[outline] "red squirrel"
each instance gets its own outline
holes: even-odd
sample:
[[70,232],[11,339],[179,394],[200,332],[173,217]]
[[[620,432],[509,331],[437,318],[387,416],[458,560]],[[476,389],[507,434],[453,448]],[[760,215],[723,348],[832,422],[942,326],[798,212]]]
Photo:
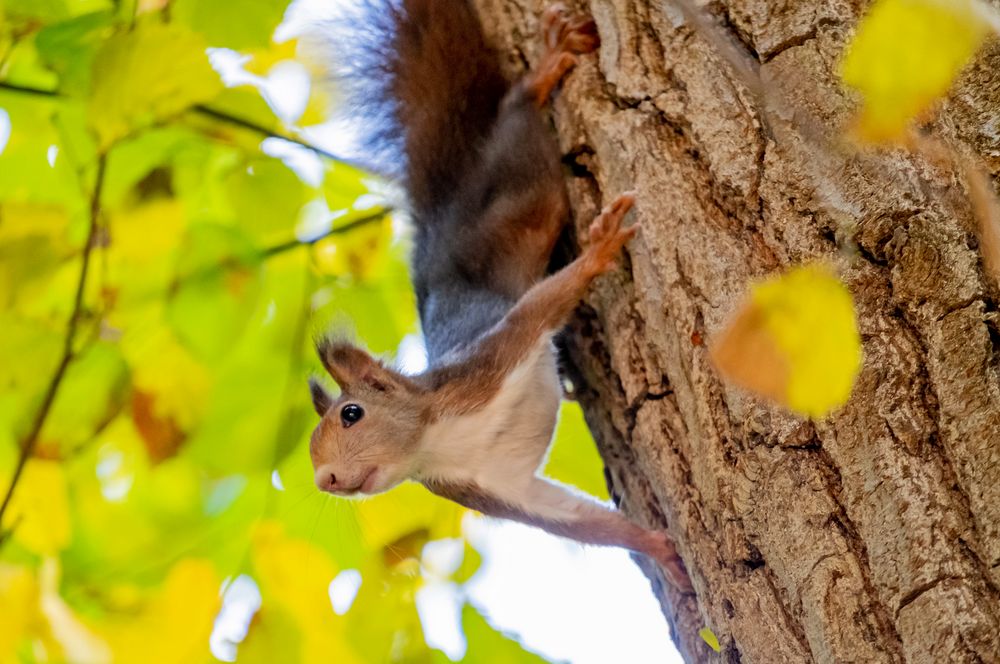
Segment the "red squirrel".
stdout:
[[558,150],[540,111],[579,55],[598,47],[595,22],[555,4],[541,17],[545,48],[538,67],[511,85],[500,70],[498,55],[487,43],[468,0],[364,0],[361,14],[344,27],[356,53],[344,57],[337,78],[368,129],[365,142],[376,160],[375,169],[403,184],[416,230],[412,274],[429,364],[420,375],[405,375],[381,363],[359,347],[334,338],[321,338],[316,345],[322,364],[342,390],[334,397],[315,379],[310,381],[313,403],[321,419],[311,437],[310,452],[319,489],[337,495],[376,494],[407,480],[421,482],[432,492],[487,515],[519,521],[584,543],[621,546],[658,560],[672,584],[687,591],[691,583],[668,535],[638,526],[619,513],[563,485],[539,476],[555,427],[562,392],[552,342],[595,277],[613,268],[617,256],[639,227],[621,225],[635,198],[630,192],[616,198],[589,227],[589,241],[581,255],[560,271],[545,277],[550,254],[569,212]]

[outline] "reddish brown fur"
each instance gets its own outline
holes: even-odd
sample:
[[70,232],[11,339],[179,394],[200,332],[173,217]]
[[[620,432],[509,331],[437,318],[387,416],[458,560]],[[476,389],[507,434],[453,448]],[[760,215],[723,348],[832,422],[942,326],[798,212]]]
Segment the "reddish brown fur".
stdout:
[[[657,559],[677,586],[690,587],[670,538],[628,522],[623,516],[533,475],[555,418],[559,386],[548,375],[552,358],[538,359],[538,352],[565,322],[593,279],[613,266],[616,255],[637,230],[620,226],[633,201],[631,194],[619,197],[593,222],[586,252],[561,271],[542,280],[550,253],[567,217],[567,201],[558,151],[538,110],[577,60],[575,54],[589,52],[597,46],[596,28],[590,17],[570,15],[556,4],[543,17],[545,47],[538,68],[513,87],[504,79],[467,0],[402,0],[391,17],[397,28],[386,60],[375,67],[388,77],[395,118],[390,143],[403,136],[406,187],[417,232],[412,263],[413,279],[431,367],[422,375],[406,378],[350,344],[325,340],[317,346],[325,367],[342,388],[336,400],[315,381],[311,385],[314,403],[322,418],[310,444],[319,487],[340,494],[380,492],[407,478],[422,480],[435,492],[484,513],[518,520],[583,542],[624,546]],[[514,435],[504,425],[525,400],[548,405],[532,411],[537,417]],[[475,438],[476,482],[448,478],[469,476],[469,458],[462,444]],[[364,418],[347,421],[347,406],[363,408]],[[511,458],[497,458],[493,466],[494,449],[505,449]]]

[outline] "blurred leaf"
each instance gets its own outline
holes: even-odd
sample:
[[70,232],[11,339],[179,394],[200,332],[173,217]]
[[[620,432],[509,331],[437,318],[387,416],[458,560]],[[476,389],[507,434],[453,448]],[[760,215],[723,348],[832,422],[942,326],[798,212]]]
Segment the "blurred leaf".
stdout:
[[[345,234],[331,236],[315,243],[312,250],[315,267],[320,274],[339,276],[351,276],[360,281],[371,281],[376,275],[381,276],[384,272],[383,264],[387,259],[387,254],[390,248],[392,229],[391,220],[388,215],[380,220],[368,223]],[[336,222],[342,224],[350,223],[349,219]]]
[[63,154],[64,139],[55,123],[57,115],[68,108],[68,102],[56,100],[27,98],[0,90],[0,106],[9,116],[11,129],[8,142],[0,154],[0,200],[6,205],[12,202],[25,202],[64,205],[69,214],[85,209],[86,200],[76,173]]
[[67,236],[69,221],[65,208],[57,205],[40,205],[9,202],[0,207],[0,293],[0,308],[12,308],[18,300],[23,301],[37,295],[36,289],[48,287],[46,277],[73,251]]
[[[465,512],[464,508],[435,496],[420,484],[407,482],[389,492],[365,500],[357,505],[364,540],[371,549],[379,551],[400,541],[414,533],[425,532],[427,537],[434,539],[459,536],[461,529],[461,519]],[[419,558],[419,547],[415,547],[415,556]]]
[[15,654],[20,644],[24,639],[36,636],[36,632],[43,623],[39,616],[38,605],[38,587],[33,572],[25,567],[0,563],[0,606],[5,606],[4,619],[0,621],[0,662],[16,661]]
[[212,99],[222,87],[218,76],[209,64],[204,44],[198,36],[177,25],[143,21],[133,30],[117,34],[102,44],[94,59],[92,76],[93,82],[89,105],[91,125],[96,132],[101,146],[106,148],[135,129],[176,114],[194,104]]
[[466,604],[462,611],[462,626],[468,645],[467,655],[462,661],[471,664],[479,662],[486,664],[521,664],[533,662],[545,662],[546,660],[526,650],[516,641],[498,632],[470,605]]
[[290,221],[295,219],[305,201],[306,187],[298,177],[279,160],[270,158],[257,158],[248,162],[245,167],[234,171],[227,180],[227,187],[240,227],[249,234],[269,244],[290,235]]
[[70,450],[90,440],[97,428],[113,419],[125,403],[128,375],[127,367],[118,347],[108,343],[95,343],[85,349],[68,368],[61,384],[50,414],[40,436],[42,448],[51,445],[56,449]]
[[68,20],[44,27],[37,35],[36,42],[38,52],[45,64],[59,75],[59,87],[62,92],[75,96],[84,96],[90,89],[91,69],[94,56],[99,46],[111,34],[114,18],[112,11],[99,11],[78,16]]
[[214,617],[220,605],[220,581],[211,564],[203,560],[185,559],[177,563],[171,570],[161,588],[149,594],[141,603],[135,615],[122,619],[111,619],[95,628],[109,641],[117,662],[149,662],[153,664],[188,664],[192,662],[211,661],[208,645]]
[[25,467],[21,481],[9,507],[9,523],[14,524],[14,539],[27,549],[41,555],[53,555],[66,547],[71,537],[71,526],[69,514],[69,499],[66,481],[62,466],[58,462],[39,459],[30,459]]
[[864,97],[864,106],[857,121],[857,130],[862,139],[873,141],[901,139],[910,121],[926,112],[933,102],[946,93],[955,77],[983,42],[992,27],[1000,25],[1000,21],[987,15],[991,10],[977,0],[878,0],[861,23],[843,61],[841,71],[844,82],[860,91]]
[[470,580],[480,568],[482,563],[482,557],[479,552],[466,541],[463,541],[463,559],[456,571],[451,575],[451,580],[459,584],[463,584]]
[[212,386],[212,377],[208,370],[183,347],[171,333],[169,328],[153,313],[143,320],[136,320],[126,331],[122,339],[122,349],[133,374],[133,383],[139,391],[156,396],[152,412],[157,417],[173,420],[182,430],[189,431],[198,423],[205,409],[205,401]]
[[361,570],[363,581],[352,606],[345,616],[347,624],[347,637],[365,662],[404,662],[409,663],[432,662],[433,652],[426,644],[415,602],[416,593],[420,581],[416,564],[390,569],[385,567],[379,559],[370,560]]
[[[345,621],[334,614],[328,592],[329,583],[336,577],[338,569],[326,553],[304,540],[288,538],[280,524],[272,521],[262,521],[253,536],[253,567],[261,588],[263,600],[259,619],[251,628],[263,627],[266,631],[270,620],[275,631],[281,628],[284,621],[284,631],[290,631],[289,622],[294,622],[299,635],[298,641],[301,645],[301,659],[293,660],[284,657],[283,661],[315,662],[330,659],[340,662],[360,664],[360,660],[347,644],[344,638]],[[239,661],[243,661],[244,650],[241,646]],[[252,659],[261,659],[256,653]]]
[[28,17],[48,22],[69,18],[83,14],[109,9],[112,5],[112,0],[4,0],[4,9],[10,15],[16,17]]
[[561,404],[558,423],[554,436],[554,441],[543,473],[548,477],[573,486],[601,500],[606,500],[610,498],[604,476],[604,463],[600,456],[583,416],[583,412],[578,403],[565,401]]
[[804,415],[820,418],[847,401],[862,362],[862,351],[851,295],[826,264],[813,264],[795,268],[782,275],[771,278],[753,287],[750,299],[717,337],[712,349],[712,358],[722,374],[735,383],[768,397]]
[[177,268],[178,284],[169,302],[167,313],[169,321],[181,340],[204,360],[218,362],[236,342],[253,310],[256,293],[260,287],[259,256],[247,239],[235,229],[216,225],[200,224],[189,227]]
[[209,45],[216,47],[225,47],[235,49],[243,49],[266,46],[271,42],[271,36],[283,17],[290,0],[256,0],[251,3],[232,2],[228,0],[175,0],[172,4],[172,16],[177,20],[184,22],[197,31],[202,33]]

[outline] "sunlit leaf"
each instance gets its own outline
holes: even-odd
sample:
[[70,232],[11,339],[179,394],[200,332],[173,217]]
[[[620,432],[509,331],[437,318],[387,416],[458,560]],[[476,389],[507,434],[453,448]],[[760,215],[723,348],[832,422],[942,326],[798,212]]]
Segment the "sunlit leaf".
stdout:
[[720,644],[717,637],[711,629],[707,627],[703,627],[698,633],[699,635],[708,646],[717,653],[721,651]]
[[63,147],[63,138],[56,124],[57,115],[66,109],[68,103],[57,100],[29,98],[0,90],[0,107],[10,116],[10,137],[0,155],[0,200],[6,204],[15,201],[64,205],[70,215],[85,208],[86,200],[79,179],[65,156],[60,157]]
[[[287,537],[280,525],[274,522],[261,522],[253,537],[253,569],[261,588],[263,601],[258,621],[251,626],[251,635],[256,628],[280,630],[282,621],[292,620],[297,628],[302,658],[294,661],[311,662],[329,659],[344,663],[361,662],[344,639],[345,622],[333,612],[328,592],[329,583],[337,576],[337,567],[325,552],[306,541]],[[241,647],[239,660],[244,661],[242,655],[245,650]],[[290,625],[286,624],[283,631],[290,632]],[[259,638],[260,643],[267,638]]]
[[[434,539],[457,536],[461,531],[461,519],[465,510],[454,503],[438,498],[418,483],[405,483],[388,493],[371,498],[359,504],[358,508],[364,541],[373,549],[378,551],[397,542],[414,533],[425,531],[427,537]],[[419,548],[415,548],[415,555],[419,557]]]
[[864,140],[881,141],[901,138],[910,120],[925,113],[935,101],[946,93],[958,73],[980,46],[990,31],[1000,24],[998,20],[989,16],[990,10],[977,0],[878,0],[861,23],[842,64],[842,77],[846,84],[859,90],[864,98],[864,105],[857,122],[857,131]]
[[768,397],[804,415],[820,418],[847,401],[862,361],[861,345],[851,295],[827,265],[813,264],[796,268],[754,286],[749,300],[716,338],[712,348],[712,356],[721,373],[735,383]]
[[270,41],[272,34],[284,15],[290,0],[259,0],[249,3],[231,2],[227,0],[176,0],[172,5],[173,16],[202,33],[210,46],[242,49],[266,46]]
[[67,546],[72,533],[69,512],[69,497],[64,471],[59,462],[39,459],[30,459],[25,467],[21,481],[9,508],[9,523],[14,524],[14,539],[26,548],[41,555],[55,554]]
[[197,103],[210,100],[221,90],[221,81],[209,63],[202,40],[196,35],[175,24],[148,21],[140,23],[135,29],[120,33],[105,41],[96,54],[93,64],[91,96],[89,102],[90,122],[104,148],[134,130],[175,114]]
[[479,662],[486,664],[519,664],[535,662],[545,662],[546,660],[526,650],[516,641],[498,632],[470,605],[466,604],[462,611],[462,625],[468,644],[467,656],[462,660],[471,664]]
[[604,462],[600,457],[584,419],[582,410],[578,403],[566,401],[561,405],[558,424],[554,437],[553,445],[543,472],[547,476],[578,488],[602,500],[609,500],[609,495],[604,475]]
[[205,224],[191,227],[185,240],[177,268],[177,281],[168,309],[168,319],[181,340],[205,361],[219,361],[243,332],[245,323],[252,312],[259,286],[258,254],[243,234],[232,228]]
[[143,600],[136,614],[126,618],[112,619],[98,629],[111,645],[116,661],[129,662],[149,662],[153,664],[183,664],[210,660],[208,646],[213,620],[220,603],[219,589],[221,582],[212,565],[202,560],[188,559],[179,562],[172,569],[161,587]]
[[245,167],[234,171],[226,183],[241,229],[266,243],[272,243],[290,236],[290,221],[295,219],[305,200],[306,188],[302,181],[278,159],[257,158],[248,162]]
[[68,452],[90,440],[98,428],[110,421],[124,407],[128,382],[128,369],[119,349],[114,345],[107,343],[95,343],[84,350],[68,368],[41,436],[43,443]]
[[4,607],[4,619],[0,621],[0,662],[16,661],[15,654],[21,641],[34,635],[31,633],[39,628],[41,621],[38,609],[38,585],[33,573],[29,568],[0,563],[0,606]]
[[82,96],[89,90],[93,58],[99,46],[111,33],[114,18],[111,11],[99,11],[81,15],[66,21],[47,26],[40,30],[36,38],[36,45],[41,58],[50,68],[59,74],[59,88],[64,93]]
[[29,17],[49,22],[65,19],[84,14],[109,9],[112,4],[112,0],[4,0],[4,8],[8,14],[14,17]]

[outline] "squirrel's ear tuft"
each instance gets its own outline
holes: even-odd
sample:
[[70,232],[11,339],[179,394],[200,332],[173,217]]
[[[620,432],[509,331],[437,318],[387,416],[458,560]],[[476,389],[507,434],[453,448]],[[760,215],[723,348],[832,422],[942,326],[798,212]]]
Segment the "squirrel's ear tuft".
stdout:
[[314,407],[317,413],[322,417],[332,405],[334,398],[321,384],[314,376],[309,379],[309,387]]
[[365,351],[346,342],[325,338],[316,341],[317,351],[324,366],[340,387],[343,393],[365,387],[382,392],[389,392],[399,388],[405,379],[400,375],[385,367]]

